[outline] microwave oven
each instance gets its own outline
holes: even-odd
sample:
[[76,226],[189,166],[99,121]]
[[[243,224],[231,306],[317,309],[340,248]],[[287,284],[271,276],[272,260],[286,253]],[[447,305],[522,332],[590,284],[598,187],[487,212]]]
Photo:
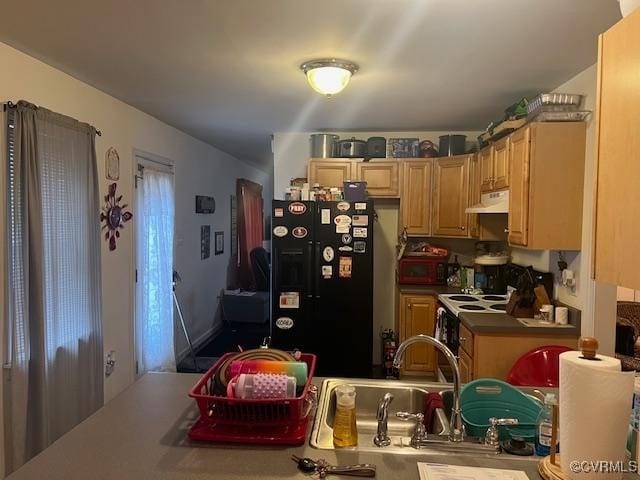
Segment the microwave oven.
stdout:
[[398,269],[398,282],[401,284],[418,285],[441,285],[446,284],[446,257],[404,257],[399,260]]

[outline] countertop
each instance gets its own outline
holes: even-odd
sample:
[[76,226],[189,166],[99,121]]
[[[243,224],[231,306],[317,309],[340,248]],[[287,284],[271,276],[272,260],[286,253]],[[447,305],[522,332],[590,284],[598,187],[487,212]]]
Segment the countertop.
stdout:
[[234,480],[298,478],[311,478],[298,471],[289,457],[294,454],[300,457],[324,458],[331,463],[372,463],[377,465],[377,479],[419,480],[416,461],[525,470],[530,479],[539,479],[535,462],[507,456],[439,455],[435,454],[399,455],[379,453],[360,453],[348,451],[317,450],[306,444],[298,447],[240,446],[193,443],[185,435],[198,415],[196,403],[186,395],[200,376],[196,374],[150,373],[143,377],[79,425],[10,476],[7,480],[32,480],[38,478],[53,480],[190,480],[217,479]]
[[546,335],[569,336],[578,337],[580,334],[580,328],[575,325],[561,326],[528,327],[519,322],[515,317],[504,313],[472,313],[463,312],[458,315],[459,320],[471,331],[479,333],[496,333],[526,335]]

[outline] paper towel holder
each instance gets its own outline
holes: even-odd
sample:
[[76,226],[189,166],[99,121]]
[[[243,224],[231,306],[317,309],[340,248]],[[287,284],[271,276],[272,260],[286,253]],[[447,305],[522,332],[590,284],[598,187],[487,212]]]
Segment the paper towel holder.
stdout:
[[579,348],[582,353],[582,358],[589,360],[596,361],[601,360],[596,357],[597,351],[599,344],[597,339],[593,337],[580,337],[579,342]]

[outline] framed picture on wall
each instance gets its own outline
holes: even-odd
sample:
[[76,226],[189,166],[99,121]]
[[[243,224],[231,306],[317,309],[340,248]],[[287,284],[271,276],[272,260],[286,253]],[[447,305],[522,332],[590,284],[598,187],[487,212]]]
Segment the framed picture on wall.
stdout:
[[219,232],[215,232],[215,255],[223,254],[224,252],[224,232],[222,231],[217,231]]

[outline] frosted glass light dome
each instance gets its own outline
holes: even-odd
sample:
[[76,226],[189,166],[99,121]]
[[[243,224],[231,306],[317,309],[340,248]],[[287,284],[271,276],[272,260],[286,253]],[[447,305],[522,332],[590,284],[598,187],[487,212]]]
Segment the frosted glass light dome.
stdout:
[[346,87],[350,80],[352,75],[357,71],[358,67],[355,63],[342,60],[330,59],[324,59],[320,60],[315,60],[302,64],[300,67],[305,74],[310,85],[314,90],[321,94],[329,96],[339,93]]

